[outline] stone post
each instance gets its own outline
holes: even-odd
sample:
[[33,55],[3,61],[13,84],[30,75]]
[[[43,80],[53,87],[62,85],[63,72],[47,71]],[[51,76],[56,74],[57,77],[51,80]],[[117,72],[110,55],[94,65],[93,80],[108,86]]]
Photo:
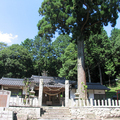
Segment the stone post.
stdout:
[[66,80],[65,83],[65,107],[68,107],[69,105],[69,80]]
[[42,101],[43,89],[43,79],[40,79],[39,84],[39,106],[42,106]]
[[4,90],[4,88],[5,87],[1,86],[1,90]]

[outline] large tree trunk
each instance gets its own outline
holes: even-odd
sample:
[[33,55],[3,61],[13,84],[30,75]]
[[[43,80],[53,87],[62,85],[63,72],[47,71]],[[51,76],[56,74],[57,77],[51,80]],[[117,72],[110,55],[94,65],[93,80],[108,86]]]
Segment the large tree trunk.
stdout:
[[77,70],[77,74],[78,88],[78,92],[80,93],[80,97],[81,99],[85,99],[87,94],[87,92],[85,91],[87,91],[84,86],[86,85],[86,79],[85,72],[84,57],[84,40],[82,36],[81,36],[80,40],[79,37],[77,41],[78,54],[77,63],[78,61],[77,65],[78,63]]
[[100,80],[101,86],[103,84],[102,81],[102,74],[100,65],[99,63],[98,68],[99,68]]

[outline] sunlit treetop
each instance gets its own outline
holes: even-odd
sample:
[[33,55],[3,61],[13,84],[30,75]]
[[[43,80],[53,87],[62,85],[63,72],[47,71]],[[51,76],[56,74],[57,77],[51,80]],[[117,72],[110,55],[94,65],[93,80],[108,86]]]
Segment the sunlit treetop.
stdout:
[[101,31],[101,27],[104,25],[107,26],[110,21],[112,27],[114,27],[116,24],[116,20],[118,17],[118,12],[120,12],[120,0],[44,0],[40,8],[39,9],[39,14],[43,16],[44,16],[38,23],[37,25],[39,30],[38,34],[41,36],[42,36],[47,33],[46,37],[54,37],[52,36],[56,33],[54,32],[57,31],[60,33],[68,33],[66,34],[72,33],[74,39],[77,36],[84,35],[84,37],[86,37],[90,35],[90,31],[95,32],[93,33],[99,32]]

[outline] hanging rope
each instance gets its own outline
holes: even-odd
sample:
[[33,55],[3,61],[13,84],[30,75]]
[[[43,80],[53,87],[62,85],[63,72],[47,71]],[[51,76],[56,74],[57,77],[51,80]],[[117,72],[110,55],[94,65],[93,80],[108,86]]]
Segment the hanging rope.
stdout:
[[52,89],[48,87],[45,87],[52,91],[58,91],[63,88],[62,86],[61,88],[54,90],[56,89]]
[[52,96],[59,95],[57,94],[61,93],[61,91],[57,93],[53,94],[55,93],[51,94],[49,93],[44,91],[44,93],[48,94],[48,95]]

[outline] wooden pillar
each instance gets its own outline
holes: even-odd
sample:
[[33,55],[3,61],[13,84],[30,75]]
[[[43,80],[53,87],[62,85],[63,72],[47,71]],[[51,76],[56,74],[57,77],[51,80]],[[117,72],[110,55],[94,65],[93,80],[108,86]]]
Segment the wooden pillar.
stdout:
[[39,105],[42,106],[42,101],[43,89],[43,79],[40,79],[39,84]]

